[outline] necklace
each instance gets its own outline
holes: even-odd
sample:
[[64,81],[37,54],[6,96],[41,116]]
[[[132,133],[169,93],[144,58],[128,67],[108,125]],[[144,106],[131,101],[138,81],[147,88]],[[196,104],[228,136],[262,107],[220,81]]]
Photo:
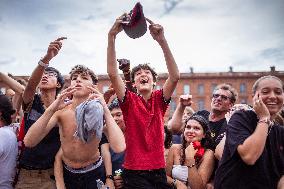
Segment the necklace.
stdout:
[[274,124],[274,122],[272,121],[269,127],[269,129],[267,134],[268,136]]

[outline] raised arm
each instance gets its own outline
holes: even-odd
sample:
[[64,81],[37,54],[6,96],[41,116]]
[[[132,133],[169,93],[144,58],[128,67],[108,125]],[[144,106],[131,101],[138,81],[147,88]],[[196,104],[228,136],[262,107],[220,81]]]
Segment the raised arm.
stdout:
[[102,94],[94,87],[87,87],[94,93],[88,98],[91,99],[95,99],[95,98],[99,99],[103,107],[104,113],[105,122],[106,126],[105,129],[105,133],[109,142],[111,148],[115,153],[119,153],[124,151],[126,147],[124,135],[119,127],[116,123],[110,112]]
[[150,24],[149,29],[152,36],[154,40],[156,40],[160,46],[163,52],[167,67],[169,74],[169,76],[164,85],[163,88],[164,95],[165,99],[170,99],[171,95],[172,95],[180,77],[179,71],[176,63],[172,53],[166,39],[164,35],[164,30],[162,26],[158,24],[155,24],[154,22],[147,18],[147,20]]
[[254,98],[254,109],[260,121],[257,124],[256,128],[252,134],[240,145],[236,148],[240,156],[245,163],[249,165],[254,165],[255,163],[263,152],[265,146],[268,133],[269,124],[264,121],[266,120],[270,120],[270,114],[267,108],[263,102],[261,98],[259,98],[257,94]]
[[110,30],[108,34],[108,38],[107,57],[107,69],[108,75],[111,81],[113,87],[116,93],[119,100],[122,100],[125,94],[125,87],[124,83],[122,79],[118,73],[118,66],[116,61],[115,42],[117,34],[121,31],[122,31],[122,24],[121,26],[122,19],[124,15],[123,15],[118,18]]
[[30,77],[24,92],[23,95],[23,100],[24,104],[26,104],[30,103],[33,99],[34,95],[36,91],[36,87],[37,87],[41,79],[44,72],[45,67],[47,67],[51,59],[57,55],[62,46],[62,40],[66,39],[66,37],[61,37],[50,43],[46,54],[39,62],[38,64],[32,73]]
[[57,123],[58,122],[58,118],[55,112],[62,109],[68,105],[72,103],[72,101],[64,102],[65,99],[73,93],[76,89],[71,88],[67,88],[60,94],[58,96],[54,102],[48,107],[44,113],[30,128],[24,138],[24,142],[25,146],[29,147],[33,147],[37,145],[49,132]]
[[169,129],[171,129],[173,133],[180,133],[183,128],[183,123],[182,119],[186,106],[190,106],[192,103],[192,96],[190,95],[181,95],[179,98],[179,102],[177,106],[176,110],[175,110],[171,120],[169,120],[168,125]]
[[15,80],[7,75],[1,72],[0,73],[0,81],[4,83],[16,93],[22,94],[24,92],[25,88],[25,87]]

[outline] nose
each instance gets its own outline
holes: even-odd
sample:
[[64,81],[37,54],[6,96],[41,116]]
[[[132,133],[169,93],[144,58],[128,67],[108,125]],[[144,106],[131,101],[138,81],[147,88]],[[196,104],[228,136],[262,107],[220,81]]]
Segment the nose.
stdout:
[[274,91],[271,91],[270,96],[269,94],[269,98],[276,98],[276,95]]

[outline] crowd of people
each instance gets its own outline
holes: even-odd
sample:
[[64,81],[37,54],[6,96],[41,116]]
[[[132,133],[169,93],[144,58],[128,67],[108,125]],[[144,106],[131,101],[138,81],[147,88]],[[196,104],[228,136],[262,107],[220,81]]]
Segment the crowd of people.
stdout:
[[[165,124],[164,116],[180,77],[178,67],[164,34],[164,28],[148,19],[150,34],[160,47],[163,53],[168,72],[168,78],[160,89],[154,90],[158,75],[149,64],[140,64],[130,69],[130,61],[116,58],[116,45],[117,35],[122,31],[123,15],[115,20],[115,22],[109,31],[107,44],[107,72],[111,82],[109,89],[103,94],[97,88],[99,80],[93,71],[84,65],[77,65],[70,70],[71,83],[66,84],[60,71],[50,66],[52,59],[58,55],[66,37],[61,37],[50,43],[46,53],[35,67],[27,83],[17,81],[11,76],[0,73],[0,80],[13,92],[0,95],[0,189],[20,189],[36,188],[49,189],[91,189],[95,188],[154,189],[235,189],[284,189],[284,129],[283,122],[284,84],[279,78],[269,75],[258,78],[252,89],[253,101],[251,105],[235,104],[238,97],[236,90],[230,84],[220,83],[213,91],[210,110],[194,111],[191,107],[194,98],[189,94],[180,95],[177,107],[170,120]],[[119,70],[123,72],[124,77],[120,77]]]

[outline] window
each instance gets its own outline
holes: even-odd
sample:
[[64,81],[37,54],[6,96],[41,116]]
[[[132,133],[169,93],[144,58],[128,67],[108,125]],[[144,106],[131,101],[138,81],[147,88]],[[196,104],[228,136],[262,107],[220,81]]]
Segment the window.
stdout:
[[241,83],[240,86],[240,93],[243,93],[241,94],[246,93],[246,84],[245,83]]
[[213,94],[214,91],[217,86],[218,85],[214,83],[212,84],[211,85],[211,93]]
[[247,99],[246,98],[242,98],[240,101],[241,104],[247,104]]
[[203,84],[199,84],[198,87],[198,93],[199,95],[203,95],[204,93],[204,85]]
[[184,84],[184,90],[183,94],[190,94],[190,87],[187,83],[185,86]]
[[204,100],[198,100],[198,110],[204,110],[205,108]]
[[103,90],[102,88],[103,93],[104,93],[110,88],[107,86],[103,86]]

